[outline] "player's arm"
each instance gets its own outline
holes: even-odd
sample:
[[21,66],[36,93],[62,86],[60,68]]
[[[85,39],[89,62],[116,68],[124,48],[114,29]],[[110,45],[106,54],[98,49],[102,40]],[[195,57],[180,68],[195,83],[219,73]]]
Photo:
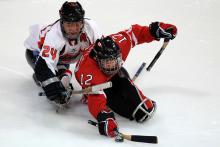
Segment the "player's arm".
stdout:
[[88,105],[89,111],[93,116],[97,120],[98,124],[99,133],[102,135],[108,136],[111,137],[115,137],[115,131],[119,130],[118,129],[117,123],[115,119],[114,113],[109,109],[107,108],[106,103],[106,99],[107,99],[104,93],[105,92],[100,92],[100,94],[91,95],[93,94],[88,95]]
[[136,24],[131,26],[131,28],[125,31],[129,36],[131,40],[132,44],[133,47],[138,44],[147,43],[151,42],[154,40],[160,40],[160,38],[174,39],[177,33],[177,29],[175,25],[163,23],[164,22],[154,22],[147,26],[143,26]]
[[[107,100],[106,96],[103,91],[99,91],[99,93],[95,94],[87,94],[88,106],[89,111],[94,118],[98,121],[98,125],[99,133],[102,135],[113,137],[115,136],[114,131],[117,130],[117,124],[115,120],[114,113],[107,108],[106,103],[107,103],[106,98]],[[83,64],[86,62],[82,59],[86,59],[82,56],[82,58],[78,61],[75,72],[75,76],[78,82],[81,86],[83,89],[87,87],[92,86],[106,82],[106,81],[107,80],[103,79],[102,75],[99,75],[99,71],[95,70],[96,68],[97,67],[93,67]],[[94,75],[96,75],[95,77],[91,74],[87,72],[89,71],[93,72]]]
[[88,28],[87,32],[88,31],[89,38],[91,38],[91,40],[90,40],[92,44],[95,43],[96,40],[101,38],[103,35],[103,34],[96,22],[92,20],[87,20],[88,25],[87,29]]
[[44,45],[40,53],[39,59],[37,60],[35,68],[35,73],[37,78],[41,83],[43,89],[48,99],[55,101],[58,103],[65,103],[65,100],[67,97],[68,96],[66,91],[63,85],[60,80],[56,75],[56,70],[55,72],[56,66],[57,61],[58,63],[59,57],[59,51],[47,45]]

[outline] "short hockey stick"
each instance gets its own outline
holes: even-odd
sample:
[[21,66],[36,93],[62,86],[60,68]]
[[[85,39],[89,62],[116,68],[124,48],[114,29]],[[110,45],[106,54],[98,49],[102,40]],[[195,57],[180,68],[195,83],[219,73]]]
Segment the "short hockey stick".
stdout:
[[135,81],[136,79],[142,71],[146,65],[146,64],[147,63],[143,62],[135,74],[132,79],[132,81]]
[[[80,90],[74,90],[70,91],[72,92],[72,95],[71,96],[75,94],[95,94],[102,90],[112,87],[112,82],[105,82],[107,83],[97,84],[99,85],[90,86],[84,89]],[[37,95],[41,96],[45,96],[45,93],[43,92],[41,92]]]
[[[119,132],[115,132],[116,134],[116,136],[115,141],[120,142],[122,142],[124,138],[125,139],[131,141],[137,142],[150,143],[157,144],[158,142],[157,136],[150,136],[134,135],[127,135]],[[88,120],[88,123],[92,125],[97,127],[98,125],[98,123],[91,120]]]
[[153,66],[158,59],[161,55],[164,50],[168,44],[169,43],[169,39],[164,39],[164,42],[161,48],[156,55],[149,65],[146,69],[148,71],[150,71]]

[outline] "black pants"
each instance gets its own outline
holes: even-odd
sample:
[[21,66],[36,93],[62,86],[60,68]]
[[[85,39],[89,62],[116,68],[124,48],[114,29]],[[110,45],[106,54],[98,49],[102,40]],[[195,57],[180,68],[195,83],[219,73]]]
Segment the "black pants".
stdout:
[[31,49],[26,49],[25,56],[28,63],[32,68],[33,70],[35,66],[35,64],[39,55],[39,52],[30,50]]
[[[134,86],[130,80],[129,75],[127,76],[121,76],[120,74],[116,74],[111,80],[113,87],[108,89],[105,89],[104,91],[107,97],[107,104],[109,108],[110,108],[116,113],[131,120],[135,119],[137,120],[144,116],[146,114],[141,111],[138,111],[134,119],[132,116],[133,112],[142,101],[139,94],[138,89]],[[127,71],[124,69],[123,69],[123,70]]]

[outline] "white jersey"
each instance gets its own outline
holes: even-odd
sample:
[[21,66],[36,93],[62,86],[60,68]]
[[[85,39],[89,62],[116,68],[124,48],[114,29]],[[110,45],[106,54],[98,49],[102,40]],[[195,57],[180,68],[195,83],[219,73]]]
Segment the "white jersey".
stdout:
[[84,26],[80,35],[76,40],[70,41],[63,37],[61,29],[60,21],[59,20],[52,24],[47,26],[34,25],[30,27],[30,33],[29,37],[25,40],[24,45],[27,49],[39,51],[40,53],[39,55],[45,60],[48,67],[54,74],[57,69],[57,64],[68,64],[75,63],[81,56],[81,52],[90,45],[94,43],[97,39],[102,37],[102,35],[94,21],[85,18],[84,22]]

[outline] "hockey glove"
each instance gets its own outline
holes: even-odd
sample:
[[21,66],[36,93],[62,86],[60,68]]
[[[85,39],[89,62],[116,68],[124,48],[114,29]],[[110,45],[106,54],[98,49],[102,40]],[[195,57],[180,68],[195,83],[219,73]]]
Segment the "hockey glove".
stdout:
[[171,39],[171,40],[175,38],[177,33],[177,29],[176,26],[170,24],[166,24],[161,22],[154,22],[150,24],[149,28],[152,36],[156,38],[155,39],[159,41],[161,38],[170,39]]
[[114,113],[111,111],[102,111],[98,114],[97,118],[98,122],[98,126],[99,132],[101,135],[109,136],[110,137],[114,137],[116,136],[116,132],[114,131],[118,131],[118,129],[117,124],[115,120]]
[[[69,99],[69,95],[68,93],[62,84],[60,80],[59,81],[57,77],[57,80],[53,80],[55,81],[48,79],[50,80],[46,80],[46,81],[50,81],[50,83],[48,84],[42,85],[42,87],[48,99],[55,102],[59,104],[65,104]],[[56,77],[52,78],[50,79],[56,79]],[[43,81],[42,83],[44,83]]]

